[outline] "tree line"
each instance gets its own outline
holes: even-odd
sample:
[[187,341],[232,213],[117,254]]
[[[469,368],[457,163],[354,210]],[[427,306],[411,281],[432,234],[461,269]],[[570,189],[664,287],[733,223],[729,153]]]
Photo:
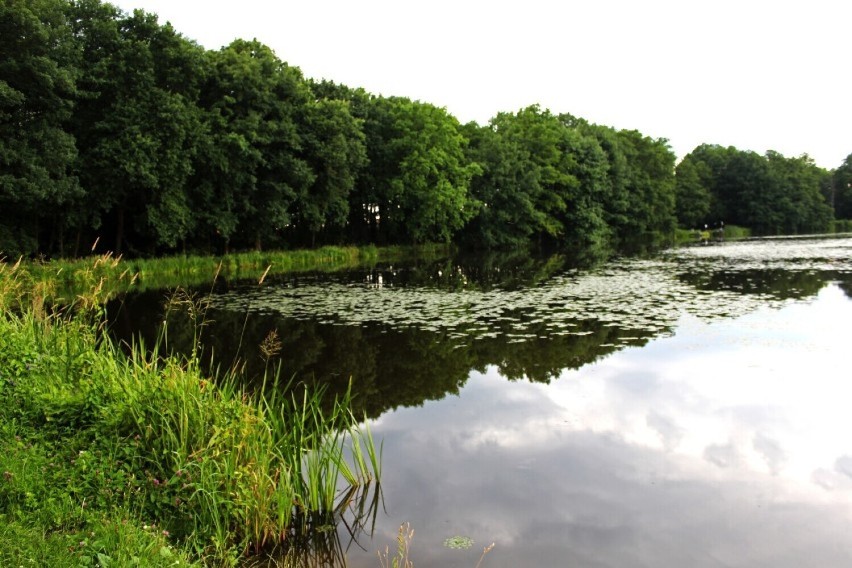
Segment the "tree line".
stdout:
[[485,125],[463,124],[441,107],[408,98],[381,96],[333,82],[311,80],[258,41],[237,40],[218,50],[206,50],[141,9],[128,14],[101,0],[0,0],[0,251],[6,254],[75,256],[93,247],[141,256],[185,250],[220,253],[234,249],[303,247],[321,244],[401,244],[450,241],[481,248],[508,248],[527,245],[584,247],[624,243],[671,232],[677,224],[688,226],[721,221],[752,227],[757,233],[822,231],[834,215],[852,218],[852,155],[834,173],[821,169],[805,156],[790,159],[773,152],[763,156],[730,148],[702,145],[678,164],[668,142],[633,130],[618,130],[535,106],[498,114]]
[[687,227],[698,227],[711,222],[715,227],[724,222],[748,227],[758,234],[794,234],[825,231],[835,217],[842,219],[852,219],[852,155],[847,157],[843,165],[832,173],[820,168],[806,155],[795,158],[787,158],[772,150],[762,156],[754,152],[739,150],[735,148],[704,144],[696,148],[679,163],[676,170],[677,214],[679,225]]

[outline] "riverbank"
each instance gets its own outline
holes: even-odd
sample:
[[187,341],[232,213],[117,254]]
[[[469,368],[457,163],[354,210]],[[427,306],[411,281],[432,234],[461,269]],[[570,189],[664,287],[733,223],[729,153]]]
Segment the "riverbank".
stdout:
[[28,304],[44,302],[65,304],[83,302],[94,306],[124,292],[199,286],[212,283],[219,278],[230,280],[251,279],[260,280],[268,276],[289,273],[334,271],[379,263],[395,262],[404,259],[434,258],[449,255],[453,250],[450,245],[430,244],[417,246],[361,247],[323,247],[316,249],[235,253],[222,256],[199,256],[187,255],[145,259],[124,259],[110,253],[70,260],[63,259],[44,261],[20,261],[10,266],[15,270],[18,289],[11,295],[23,297]]
[[[344,508],[362,504],[379,475],[379,457],[368,431],[361,431],[345,397],[332,403],[321,400],[321,393],[296,389],[297,395],[283,395],[270,371],[270,388],[252,394],[239,386],[236,376],[214,385],[201,373],[196,360],[158,357],[139,347],[128,357],[98,332],[100,317],[90,301],[98,292],[81,293],[79,302],[57,315],[25,278],[33,278],[20,267],[0,264],[0,462],[0,565],[101,566],[145,565],[150,566],[231,565],[250,556],[271,553],[282,555],[316,543],[310,539],[318,527],[331,525]],[[85,269],[97,274],[99,265]]]
[[726,241],[747,239],[753,235],[749,228],[732,225],[727,225],[721,228],[709,229],[686,229],[680,228],[676,229],[674,239],[674,244],[677,245],[689,244],[699,242],[708,242],[712,240]]

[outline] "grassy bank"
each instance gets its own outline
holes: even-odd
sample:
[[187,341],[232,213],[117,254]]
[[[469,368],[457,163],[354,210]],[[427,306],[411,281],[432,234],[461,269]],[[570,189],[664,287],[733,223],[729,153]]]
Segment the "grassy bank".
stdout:
[[750,229],[734,225],[727,225],[722,229],[711,229],[707,230],[689,229],[677,228],[675,234],[675,245],[689,244],[699,242],[705,242],[715,240],[739,240],[751,237],[752,234]]
[[93,301],[100,292],[81,294],[75,313],[51,314],[30,286],[29,275],[20,267],[0,264],[0,552],[1,566],[148,566],[233,565],[249,556],[273,553],[281,557],[317,542],[311,538],[335,525],[344,508],[359,506],[362,515],[371,482],[379,476],[378,453],[368,432],[359,430],[345,400],[320,403],[320,393],[295,389],[291,395],[271,384],[261,393],[245,392],[234,377],[218,385],[206,380],[195,361],[158,357],[138,348],[128,357],[98,333],[98,316]]
[[110,254],[71,260],[55,260],[44,262],[21,262],[16,272],[23,287],[35,291],[35,296],[63,302],[76,301],[81,294],[93,294],[92,300],[101,300],[129,290],[137,290],[200,286],[211,283],[220,277],[230,280],[249,279],[258,280],[265,276],[288,273],[341,270],[383,262],[396,262],[404,259],[433,258],[447,255],[451,250],[449,245],[422,245],[406,247],[323,247],[319,249],[237,253],[218,257],[192,256],[177,256],[149,259],[123,259]]

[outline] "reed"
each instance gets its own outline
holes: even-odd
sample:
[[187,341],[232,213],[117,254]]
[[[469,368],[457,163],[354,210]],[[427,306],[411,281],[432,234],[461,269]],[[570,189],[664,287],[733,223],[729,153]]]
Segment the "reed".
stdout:
[[381,568],[413,568],[414,564],[410,559],[410,554],[411,542],[414,536],[414,532],[409,523],[403,523],[399,528],[396,543],[396,548],[395,552],[392,556],[388,547],[382,552],[378,552],[379,561]]
[[[28,530],[66,530],[75,536],[82,527],[115,520],[117,514],[138,529],[132,535],[145,535],[154,526],[157,534],[132,546],[147,547],[183,562],[197,561],[228,566],[250,555],[287,552],[293,547],[311,543],[318,530],[335,526],[350,508],[357,522],[365,522],[365,513],[378,507],[370,486],[378,483],[380,456],[369,430],[351,413],[349,393],[329,403],[320,391],[286,380],[271,369],[262,388],[251,392],[234,372],[214,382],[203,374],[196,354],[183,359],[164,356],[161,342],[149,347],[137,341],[127,354],[101,334],[97,314],[105,287],[99,271],[114,270],[115,259],[103,259],[84,276],[93,288],[63,311],[48,310],[47,292],[32,289],[19,265],[0,265],[0,305],[17,307],[0,313],[0,427],[3,431],[0,466],[9,474],[5,484],[0,479],[0,524],[22,516],[33,520]],[[116,531],[101,539],[102,546],[89,559],[138,557],[138,551],[112,550],[123,542]],[[171,309],[187,310],[198,325],[203,325],[203,306],[189,295],[177,295]],[[21,487],[10,482],[26,478],[46,480]],[[39,474],[28,471],[26,463],[38,463]],[[37,295],[42,309],[33,308]],[[51,469],[46,464],[64,464]]]

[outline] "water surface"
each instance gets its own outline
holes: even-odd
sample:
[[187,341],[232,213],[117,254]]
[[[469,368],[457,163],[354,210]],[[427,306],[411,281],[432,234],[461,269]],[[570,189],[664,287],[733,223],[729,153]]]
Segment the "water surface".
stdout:
[[[256,373],[269,364],[283,364],[284,372],[342,389],[352,380],[359,407],[370,416],[374,435],[383,441],[383,509],[376,519],[376,531],[349,547],[349,566],[377,566],[376,550],[394,546],[399,523],[410,522],[415,531],[411,554],[416,566],[475,566],[483,546],[496,542],[484,566],[844,566],[852,564],[852,384],[847,364],[852,317],[852,238],[747,241],[673,250],[652,257],[574,266],[565,258],[469,262],[454,260],[418,265],[377,267],[340,275],[287,277],[263,286],[252,283],[223,286],[213,294],[205,344],[227,362],[238,360]],[[281,352],[268,360],[258,356],[258,346],[272,332],[281,340]],[[470,536],[475,544],[468,550],[449,549],[442,543],[452,536]],[[137,299],[155,325],[160,317],[148,299]]]

